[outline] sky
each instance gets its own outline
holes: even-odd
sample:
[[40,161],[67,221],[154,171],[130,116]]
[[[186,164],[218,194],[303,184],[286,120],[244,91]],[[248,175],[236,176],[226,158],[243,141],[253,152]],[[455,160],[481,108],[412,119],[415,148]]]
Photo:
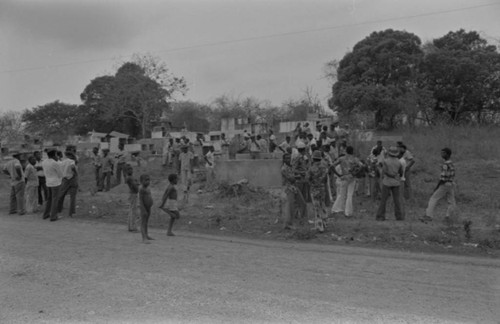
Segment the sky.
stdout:
[[492,44],[500,45],[500,0],[221,0],[0,0],[0,112],[25,110],[57,100],[71,104],[80,104],[80,94],[93,78],[114,74],[118,66],[136,53],[149,53],[165,62],[172,74],[186,79],[189,90],[185,96],[176,99],[209,104],[216,98],[225,95],[235,98],[251,97],[277,105],[302,98],[306,90],[316,95],[325,106],[331,92],[331,83],[325,76],[325,63],[341,59],[357,43],[373,32],[390,28],[412,32],[425,42],[460,29],[477,31]]

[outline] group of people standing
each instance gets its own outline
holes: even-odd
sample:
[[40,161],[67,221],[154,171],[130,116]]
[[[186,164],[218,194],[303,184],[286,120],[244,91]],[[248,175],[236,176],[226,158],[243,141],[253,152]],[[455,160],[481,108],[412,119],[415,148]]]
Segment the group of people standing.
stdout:
[[114,184],[121,184],[122,178],[126,178],[126,172],[127,162],[129,159],[129,153],[124,150],[124,144],[118,144],[118,152],[113,156],[110,155],[110,151],[107,147],[102,149],[102,154],[99,154],[99,147],[94,147],[92,151],[92,155],[97,191],[109,191],[111,187],[113,175],[115,179]]
[[[307,220],[308,204],[310,204],[314,213],[314,228],[320,232],[324,232],[329,214],[327,206],[331,206],[330,213],[342,213],[348,218],[354,215],[353,201],[355,193],[368,196],[379,202],[374,219],[380,221],[386,220],[386,208],[388,197],[393,196],[395,220],[405,220],[404,200],[412,199],[411,171],[415,163],[415,158],[404,143],[400,142],[386,150],[380,141],[371,149],[366,159],[360,159],[354,156],[354,148],[348,144],[348,134],[347,127],[339,135],[337,126],[332,124],[329,130],[325,125],[320,129],[319,136],[305,132],[303,128],[293,134],[295,140],[293,144],[291,136],[286,136],[285,141],[276,147],[284,152],[281,172],[286,196],[285,203],[285,228],[290,229]],[[439,199],[447,198],[449,204],[447,218],[452,216],[455,210],[454,185],[454,167],[451,161],[451,150],[445,147],[442,151],[443,164],[439,182],[429,202],[424,216],[419,218],[424,223],[432,221],[435,207]]]
[[21,161],[22,154],[16,151],[11,152],[12,159],[6,163],[3,168],[3,172],[9,176],[11,186],[9,214],[16,214],[23,215],[26,213],[36,213],[43,209],[43,219],[49,219],[56,222],[61,217],[57,215],[62,212],[65,197],[68,193],[70,197],[70,207],[67,215],[71,217],[76,213],[76,196],[78,189],[78,177],[76,152],[72,149],[66,150],[64,154],[60,151],[54,149],[46,150],[47,159],[42,160],[42,152],[36,151],[31,155],[27,157],[27,161]]

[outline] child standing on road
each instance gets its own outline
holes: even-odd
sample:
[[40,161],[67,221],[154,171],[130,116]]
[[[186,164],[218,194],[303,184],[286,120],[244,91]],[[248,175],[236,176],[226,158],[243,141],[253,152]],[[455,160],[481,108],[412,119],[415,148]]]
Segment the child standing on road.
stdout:
[[164,193],[162,198],[162,202],[159,208],[166,212],[170,217],[170,219],[167,232],[167,236],[175,236],[172,230],[173,225],[176,219],[180,219],[180,215],[177,202],[177,192],[176,185],[178,181],[178,178],[176,174],[170,174],[168,178],[169,182],[170,182]]
[[133,170],[132,166],[128,166],[126,172],[127,175],[126,179],[126,183],[129,188],[129,202],[128,225],[128,232],[138,233],[138,227],[140,223],[140,217],[138,213],[138,203],[139,183],[136,178],[133,177]]
[[151,214],[151,209],[153,202],[151,192],[149,188],[150,182],[150,176],[147,174],[141,174],[140,179],[141,186],[139,192],[139,203],[141,215],[141,225],[142,243],[146,244],[150,244],[149,240],[155,240],[148,235],[148,224],[149,218]]

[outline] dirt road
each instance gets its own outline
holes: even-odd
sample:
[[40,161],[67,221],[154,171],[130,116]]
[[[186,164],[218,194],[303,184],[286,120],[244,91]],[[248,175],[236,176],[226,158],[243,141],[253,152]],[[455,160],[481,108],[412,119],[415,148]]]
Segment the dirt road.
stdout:
[[270,241],[235,239],[179,232],[176,237],[166,237],[164,231],[150,230],[156,240],[150,245],[141,244],[139,234],[129,234],[122,225],[78,221],[66,219],[51,223],[34,216],[21,216],[0,214],[0,323],[167,323],[171,322],[222,323],[324,323],[341,322],[390,323],[394,322],[427,323],[497,323],[500,319],[500,260],[490,259],[402,253],[381,250]]

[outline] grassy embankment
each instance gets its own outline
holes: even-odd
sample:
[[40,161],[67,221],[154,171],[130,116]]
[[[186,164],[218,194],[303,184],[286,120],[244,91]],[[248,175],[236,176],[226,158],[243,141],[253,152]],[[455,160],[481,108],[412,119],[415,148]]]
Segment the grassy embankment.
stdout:
[[[182,217],[175,228],[191,231],[273,239],[309,239],[313,242],[385,247],[403,250],[474,254],[478,253],[500,255],[500,127],[459,127],[439,126],[441,127],[404,130],[399,133],[417,160],[413,170],[413,200],[405,202],[406,219],[403,223],[394,221],[392,203],[388,204],[387,214],[388,222],[378,222],[374,220],[378,202],[362,196],[355,196],[355,216],[350,220],[339,214],[330,219],[327,232],[323,234],[290,232],[282,230],[278,193],[259,189],[245,192],[235,198],[225,186],[214,185],[215,190],[193,191],[190,202],[181,212]],[[128,189],[123,184],[114,188],[108,193],[93,194],[93,173],[89,161],[82,159],[80,180],[81,190],[78,195],[78,208],[76,218],[122,223],[126,225]],[[431,224],[422,224],[417,220],[424,212],[427,202],[438,179],[441,162],[440,151],[445,146],[451,147],[456,168],[458,214],[452,224],[443,224],[442,220],[445,214],[446,202],[441,202],[436,213],[436,221]],[[159,159],[152,159],[145,165],[135,167],[136,176],[145,172],[150,173],[153,179],[151,187],[156,206],[167,184],[167,176],[170,171],[161,167]],[[164,228],[168,221],[166,214],[153,207],[151,226]],[[356,142],[356,151],[365,157],[373,143]],[[472,220],[472,225],[469,238],[463,226],[463,220]],[[4,183],[3,197],[9,197],[8,185]],[[7,210],[8,199],[4,199],[2,210]],[[197,183],[194,188],[205,185]],[[383,143],[387,146],[395,143]]]

